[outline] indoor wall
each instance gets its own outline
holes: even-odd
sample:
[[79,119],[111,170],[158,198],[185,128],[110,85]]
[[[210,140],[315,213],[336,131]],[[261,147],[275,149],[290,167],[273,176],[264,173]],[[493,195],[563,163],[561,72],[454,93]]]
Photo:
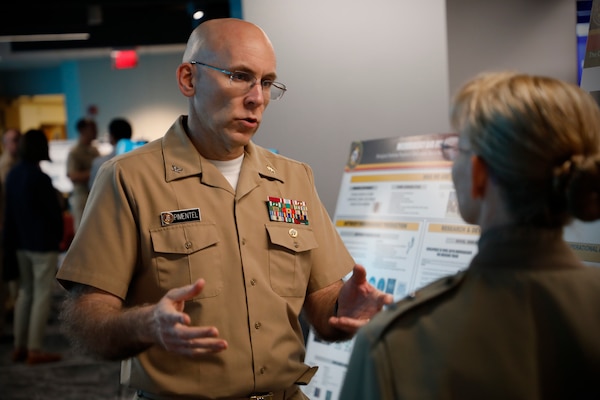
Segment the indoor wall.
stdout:
[[[244,19],[260,24],[270,36],[277,52],[279,78],[290,87],[283,99],[270,105],[255,142],[279,150],[281,154],[309,163],[314,170],[317,189],[330,215],[334,214],[343,169],[352,141],[440,132],[450,130],[447,118],[451,95],[465,79],[485,70],[506,68],[551,75],[574,82],[577,78],[575,16],[576,0],[507,0],[492,2],[472,0],[372,0],[367,4],[344,0],[305,0],[301,2],[286,0],[244,0],[240,12]],[[108,123],[114,116],[125,116],[131,120],[135,137],[150,140],[161,137],[178,115],[187,113],[187,103],[176,87],[175,70],[183,52],[183,48],[164,54],[143,54],[136,68],[129,70],[112,70],[109,55],[74,60],[42,71],[44,77],[39,78],[40,70],[8,71],[0,69],[0,95],[65,93],[67,106],[67,136],[75,138],[74,123],[92,105],[96,107],[100,136],[105,135]],[[17,92],[31,90],[32,85],[38,88],[37,92]]]

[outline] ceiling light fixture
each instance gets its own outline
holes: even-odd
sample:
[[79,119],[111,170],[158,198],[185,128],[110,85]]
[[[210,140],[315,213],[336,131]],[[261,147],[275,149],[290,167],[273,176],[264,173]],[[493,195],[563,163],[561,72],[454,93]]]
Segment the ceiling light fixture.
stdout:
[[52,41],[78,41],[87,40],[91,37],[89,33],[69,33],[65,34],[43,34],[21,35],[10,35],[0,36],[0,42],[29,42]]

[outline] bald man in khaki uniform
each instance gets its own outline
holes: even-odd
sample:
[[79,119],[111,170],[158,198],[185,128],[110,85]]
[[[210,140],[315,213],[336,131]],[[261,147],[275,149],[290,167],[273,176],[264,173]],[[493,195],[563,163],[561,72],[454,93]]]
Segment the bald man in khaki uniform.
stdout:
[[286,86],[276,81],[274,51],[262,29],[239,19],[205,21],[193,32],[177,74],[180,91],[191,100],[188,115],[179,117],[164,137],[106,162],[101,168],[92,189],[79,230],[58,273],[58,279],[70,292],[61,316],[72,338],[85,348],[105,358],[124,360],[122,374],[140,399],[305,399],[298,386],[308,383],[317,369],[303,363],[305,351],[299,316],[303,310],[318,334],[326,340],[346,340],[392,298],[367,284],[364,267],[355,266],[317,194],[311,169],[305,164],[277,155],[251,142],[268,102],[282,96]]

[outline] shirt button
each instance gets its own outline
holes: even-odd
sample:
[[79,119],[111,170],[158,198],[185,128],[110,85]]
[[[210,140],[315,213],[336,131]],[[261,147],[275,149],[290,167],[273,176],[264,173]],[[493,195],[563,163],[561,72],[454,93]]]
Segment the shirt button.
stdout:
[[290,237],[295,238],[298,236],[298,231],[296,229],[292,228],[291,229],[290,228],[288,232],[290,236]]
[[261,367],[260,370],[260,374],[264,374],[266,370],[266,369],[265,367]]
[[185,247],[186,249],[190,249],[192,247],[192,243],[188,241],[188,242],[185,243]]
[[246,239],[244,238],[241,239],[241,244],[244,245],[246,244]]
[[257,283],[255,279],[251,279],[250,282],[250,283],[252,286],[256,286]]
[[260,322],[256,322],[255,325],[255,329],[257,329],[257,330],[261,328],[261,324]]

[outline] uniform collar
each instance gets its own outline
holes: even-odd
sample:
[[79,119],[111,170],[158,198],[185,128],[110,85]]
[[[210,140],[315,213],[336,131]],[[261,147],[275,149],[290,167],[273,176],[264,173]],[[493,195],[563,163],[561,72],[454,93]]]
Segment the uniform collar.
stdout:
[[557,269],[580,268],[581,264],[569,246],[563,238],[563,232],[561,228],[542,228],[527,226],[508,225],[493,228],[481,234],[478,244],[478,251],[471,263],[471,268],[499,268],[504,270],[511,269]]
[[267,179],[275,179],[284,182],[283,177],[280,172],[275,166],[278,156],[266,149],[256,145],[251,141],[246,147],[243,168],[248,168],[254,174]]
[[[173,124],[162,139],[162,148],[164,160],[165,176],[167,182],[195,175],[203,175],[203,168],[206,175],[201,179],[206,183],[206,179],[211,180],[212,173],[218,170],[207,160],[198,153],[186,132],[184,126],[187,116],[180,116]],[[252,187],[256,186],[261,179],[274,179],[284,182],[283,177],[275,166],[278,155],[251,142],[245,147],[245,153],[238,190],[248,191]]]
[[199,175],[202,171],[200,159],[201,157],[190,140],[184,128],[186,116],[180,116],[169,129],[162,139],[162,148],[165,172],[165,178],[167,182],[195,175]]

